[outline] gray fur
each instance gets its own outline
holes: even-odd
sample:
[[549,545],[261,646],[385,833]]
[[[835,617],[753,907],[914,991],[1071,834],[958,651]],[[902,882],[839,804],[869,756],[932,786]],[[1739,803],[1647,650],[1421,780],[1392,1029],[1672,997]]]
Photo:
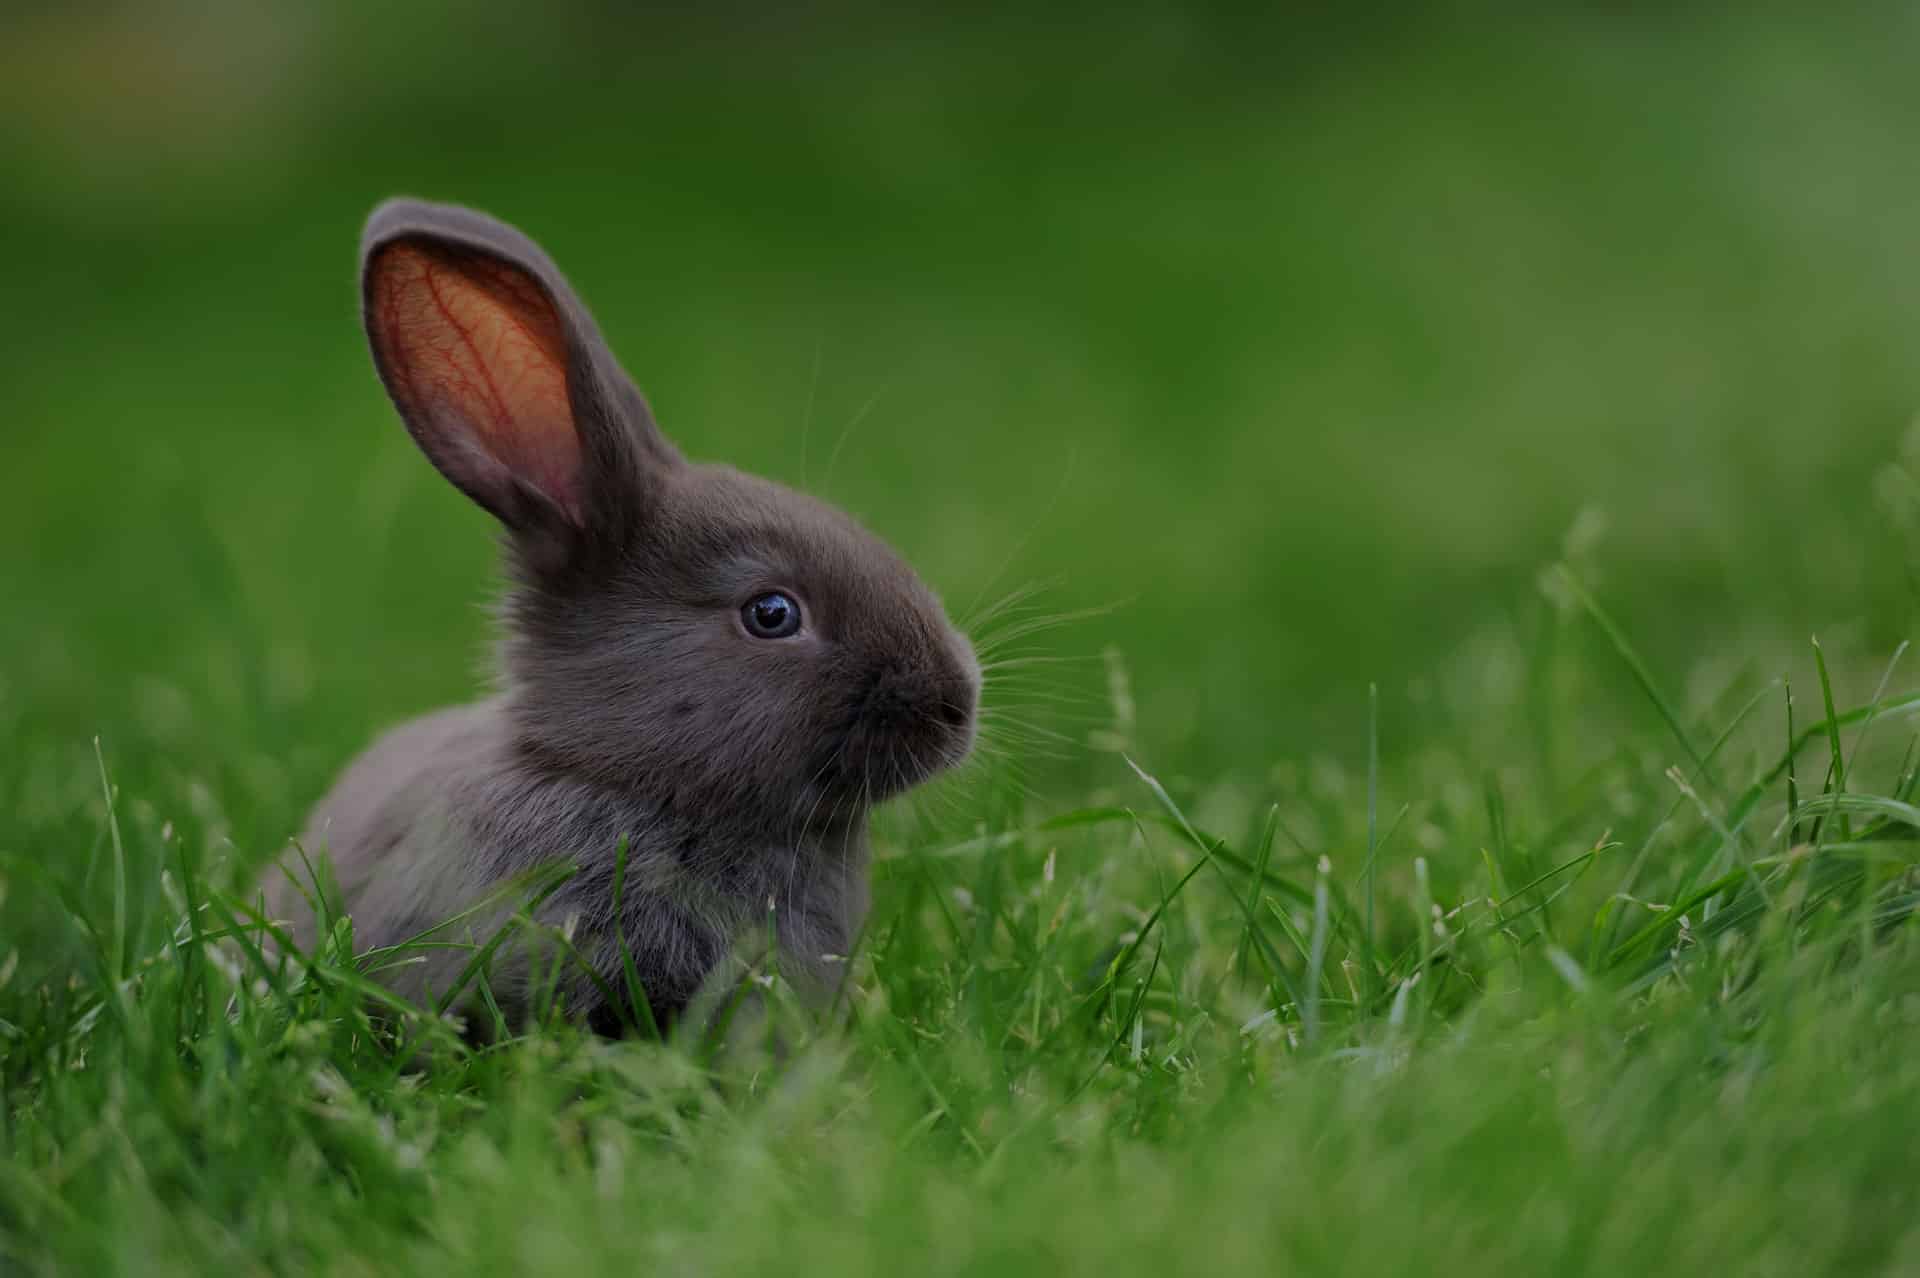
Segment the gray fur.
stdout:
[[[681,1011],[729,951],[773,930],[785,974],[815,998],[831,987],[866,913],[867,809],[964,758],[973,740],[979,666],[933,595],[889,548],[843,513],[776,484],[720,466],[689,463],[668,443],[557,268],[522,234],[470,210],[393,200],[373,213],[362,241],[363,312],[378,369],[416,442],[446,477],[503,522],[512,586],[505,601],[502,688],[492,699],[424,716],[387,733],[352,764],[313,812],[303,846],[328,855],[361,946],[392,945],[469,906],[516,875],[564,858],[580,870],[542,909],[543,922],[574,921],[576,943],[616,990],[621,986],[617,942],[623,934],[657,1015]],[[480,279],[530,316],[526,330],[564,335],[566,404],[579,445],[579,472],[513,464],[457,400],[479,394],[470,378],[451,391],[432,375],[436,351],[412,351],[374,277],[390,260],[433,263],[420,278]],[[806,626],[790,639],[754,639],[739,622],[743,602],[776,587],[800,599]],[[469,956],[441,950],[430,963],[397,969],[392,981],[413,996],[444,988]],[[497,962],[489,983],[514,1011],[528,994],[529,959],[519,952]],[[275,872],[269,889],[278,915],[309,923],[299,895]],[[578,974],[562,984],[575,1011],[603,1012],[591,981]],[[621,838],[631,845],[622,909],[616,918],[611,883]]]

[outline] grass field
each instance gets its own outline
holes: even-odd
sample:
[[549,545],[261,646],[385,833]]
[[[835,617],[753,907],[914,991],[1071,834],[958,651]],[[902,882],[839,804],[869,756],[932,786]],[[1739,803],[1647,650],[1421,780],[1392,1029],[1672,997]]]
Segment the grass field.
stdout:
[[[0,17],[0,476],[0,1272],[1148,1272],[1853,1274],[1920,1270],[1919,672],[1910,655],[1920,514],[1920,22],[1907,7],[1401,15],[1240,17],[1166,7],[1105,16],[1097,30],[1008,13],[957,23],[842,10],[631,21],[590,5],[523,21],[355,3],[321,13],[168,6]],[[353,316],[352,245],[365,209],[396,190],[481,205],[524,224],[563,262],[683,448],[825,492],[895,542],[959,611],[1037,586],[980,639],[1051,660],[988,692],[1005,725],[971,773],[880,816],[874,916],[830,1024],[773,999],[784,1049],[590,1039],[554,1017],[480,1050],[431,1016],[368,1017],[365,972],[392,958],[329,943],[290,975],[261,961],[246,892],[341,765],[385,723],[474,694],[485,665],[490,529],[414,452],[374,381]]]

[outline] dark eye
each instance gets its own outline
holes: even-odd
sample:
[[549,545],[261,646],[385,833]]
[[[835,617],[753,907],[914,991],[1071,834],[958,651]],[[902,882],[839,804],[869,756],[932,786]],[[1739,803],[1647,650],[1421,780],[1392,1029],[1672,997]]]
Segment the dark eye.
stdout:
[[749,600],[742,608],[742,619],[749,633],[757,638],[774,639],[789,637],[797,632],[801,623],[801,612],[798,604],[789,594],[773,590]]

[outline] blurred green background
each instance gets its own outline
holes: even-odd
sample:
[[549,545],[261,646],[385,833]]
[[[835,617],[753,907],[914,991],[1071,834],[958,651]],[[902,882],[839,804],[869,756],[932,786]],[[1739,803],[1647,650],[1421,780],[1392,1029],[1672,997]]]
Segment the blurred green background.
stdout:
[[[1467,6],[1440,18],[1376,6],[1270,11],[1170,7],[938,17],[879,8],[724,5],[672,16],[593,4],[469,10],[443,5],[12,5],[0,22],[0,474],[0,721],[17,839],[66,812],[93,734],[152,794],[220,807],[255,847],[285,836],[337,766],[383,722],[471,694],[485,651],[491,529],[412,449],[374,381],[356,323],[352,269],[359,219],[393,192],[472,203],[519,223],[552,249],[685,450],[823,490],[895,542],[955,606],[1041,580],[1046,608],[1118,607],[1045,641],[1059,655],[1122,654],[1137,699],[1140,748],[1170,771],[1246,778],[1323,750],[1354,759],[1377,680],[1392,751],[1419,735],[1422,691],[1489,634],[1528,635],[1542,568],[1570,550],[1660,670],[1724,658],[1775,673],[1816,629],[1835,647],[1882,658],[1912,616],[1896,462],[1920,393],[1920,34],[1914,7]],[[1109,779],[1114,763],[1073,753],[1065,766]]]

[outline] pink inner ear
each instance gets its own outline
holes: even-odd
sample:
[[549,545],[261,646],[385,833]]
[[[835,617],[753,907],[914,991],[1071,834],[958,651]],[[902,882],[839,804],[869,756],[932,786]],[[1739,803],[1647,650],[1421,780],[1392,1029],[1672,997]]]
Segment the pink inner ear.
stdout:
[[[442,437],[438,464],[459,468],[461,454],[475,450],[549,498],[576,524],[581,522],[581,451],[566,384],[567,364],[565,335],[552,302],[533,280],[513,267],[485,256],[401,243],[384,250],[374,268],[372,287],[375,318],[373,329],[394,386],[416,427]],[[491,476],[470,472],[463,479],[484,490]]]

